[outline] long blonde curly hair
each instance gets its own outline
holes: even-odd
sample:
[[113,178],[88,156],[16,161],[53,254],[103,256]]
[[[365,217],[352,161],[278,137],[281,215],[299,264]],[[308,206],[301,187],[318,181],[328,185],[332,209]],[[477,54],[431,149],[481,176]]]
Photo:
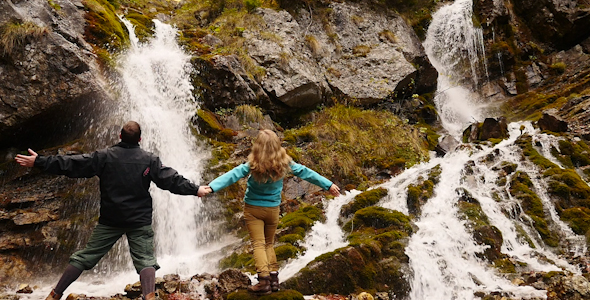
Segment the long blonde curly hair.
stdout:
[[290,163],[292,159],[286,152],[286,150],[281,146],[281,142],[278,136],[272,130],[260,130],[252,147],[252,150],[248,157],[251,175],[258,182],[264,183],[267,182],[273,182],[281,179],[287,175],[290,170]]

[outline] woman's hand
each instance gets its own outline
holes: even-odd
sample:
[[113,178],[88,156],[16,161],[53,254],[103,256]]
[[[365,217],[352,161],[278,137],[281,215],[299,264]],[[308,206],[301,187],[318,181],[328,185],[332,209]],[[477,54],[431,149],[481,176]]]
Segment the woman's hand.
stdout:
[[334,184],[332,184],[329,189],[329,192],[335,197],[336,197],[340,195],[340,191],[339,187]]
[[200,186],[198,190],[198,196],[201,197],[202,197],[214,191],[208,186]]

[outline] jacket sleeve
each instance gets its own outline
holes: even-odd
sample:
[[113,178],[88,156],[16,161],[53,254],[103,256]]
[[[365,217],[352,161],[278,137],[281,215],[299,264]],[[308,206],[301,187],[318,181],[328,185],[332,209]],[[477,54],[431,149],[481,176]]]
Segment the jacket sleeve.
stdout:
[[150,173],[152,181],[160,188],[171,192],[175,194],[184,195],[197,195],[199,187],[186,178],[181,175],[173,168],[164,166],[159,158],[155,157],[152,161],[150,169]]
[[291,165],[291,169],[294,175],[300,178],[318,186],[326,190],[330,188],[333,183],[326,178],[320,175],[316,172],[298,163],[292,162]]
[[39,156],[35,160],[34,166],[40,168],[44,171],[52,174],[63,175],[74,178],[89,178],[100,174],[101,169],[104,163],[105,156],[103,151],[97,151],[91,154],[71,155]]
[[214,192],[218,191],[230,185],[236,183],[240,179],[248,175],[250,171],[249,165],[247,162],[236,167],[224,174],[218,177],[212,181],[209,185]]

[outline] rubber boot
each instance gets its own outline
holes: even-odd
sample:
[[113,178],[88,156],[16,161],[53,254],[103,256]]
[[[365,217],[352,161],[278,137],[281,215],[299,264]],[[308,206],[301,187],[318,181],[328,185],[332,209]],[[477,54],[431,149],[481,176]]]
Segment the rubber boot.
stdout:
[[59,300],[62,296],[62,295],[55,293],[55,292],[53,289],[48,296],[47,296],[45,300]]
[[248,287],[248,291],[254,293],[262,295],[267,295],[271,293],[271,288],[270,277],[268,276],[264,277],[259,275],[258,278],[258,282],[256,285]]
[[279,281],[278,277],[279,273],[277,271],[273,271],[271,272],[270,273],[270,278],[271,290],[272,292],[276,292],[279,291]]

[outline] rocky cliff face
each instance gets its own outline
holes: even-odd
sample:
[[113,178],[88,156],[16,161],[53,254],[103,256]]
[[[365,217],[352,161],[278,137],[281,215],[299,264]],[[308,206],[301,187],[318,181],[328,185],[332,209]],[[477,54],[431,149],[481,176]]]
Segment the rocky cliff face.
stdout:
[[21,147],[41,145],[49,141],[65,141],[82,132],[89,127],[88,119],[97,118],[97,113],[108,97],[101,85],[101,79],[91,46],[85,41],[83,36],[85,25],[83,4],[79,1],[61,1],[53,6],[49,2],[40,0],[0,2],[0,19],[3,48],[0,52],[0,147],[15,146]]
[[[249,101],[253,103],[260,103],[263,108],[272,109],[274,114],[285,115],[301,109],[309,109],[326,102],[332,94],[349,100],[351,104],[366,106],[382,101],[389,97],[402,97],[417,93],[431,92],[435,89],[437,73],[430,64],[416,35],[400,16],[392,13],[377,12],[361,5],[345,3],[330,3],[328,16],[317,16],[304,9],[294,16],[286,11],[277,11],[270,9],[259,9],[254,13],[259,15],[263,23],[259,29],[244,31],[249,56],[263,69],[265,75],[255,81],[247,79],[239,67],[228,68],[227,58],[216,58],[207,66],[206,81],[211,88],[205,99],[215,99],[215,103],[205,100],[205,106],[212,110],[218,107],[229,107]],[[227,84],[228,78],[240,78]],[[235,88],[237,82],[242,88]]]

